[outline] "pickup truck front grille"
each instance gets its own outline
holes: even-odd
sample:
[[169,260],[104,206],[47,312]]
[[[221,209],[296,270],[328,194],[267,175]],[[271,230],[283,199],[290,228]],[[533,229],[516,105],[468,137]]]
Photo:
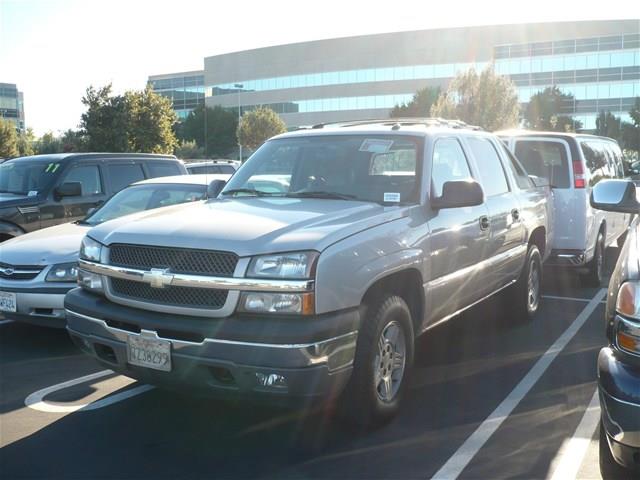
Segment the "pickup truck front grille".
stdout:
[[232,277],[238,261],[237,255],[231,252],[227,252],[193,249],[126,244],[115,244],[110,247],[110,264],[118,266],[148,270],[155,268],[168,268],[173,273]]
[[227,299],[228,291],[215,289],[170,286],[163,288],[154,288],[145,283],[135,281],[116,278],[110,278],[112,293],[118,297],[136,301],[180,307],[216,310],[223,307]]

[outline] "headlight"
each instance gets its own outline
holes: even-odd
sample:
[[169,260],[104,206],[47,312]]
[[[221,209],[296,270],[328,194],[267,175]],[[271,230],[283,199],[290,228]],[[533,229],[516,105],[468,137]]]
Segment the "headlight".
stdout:
[[314,293],[276,293],[254,292],[246,292],[242,294],[238,310],[249,313],[278,313],[289,314],[310,315],[314,313],[315,309]]
[[68,263],[53,265],[46,277],[46,281],[53,282],[74,282],[77,280],[77,276],[78,270],[76,261],[71,263]]
[[91,291],[95,293],[103,293],[103,287],[102,278],[100,275],[80,269],[78,269],[78,273],[77,280],[79,286],[87,290]]
[[247,276],[254,278],[293,279],[304,279],[313,278],[318,252],[310,251],[307,252],[296,252],[268,255],[254,257],[251,262],[248,269]]
[[102,244],[93,239],[88,236],[85,236],[82,241],[80,251],[80,259],[96,262],[100,262],[102,246]]
[[640,320],[640,282],[624,282],[621,286],[618,293],[616,305],[616,309],[618,313],[624,316]]

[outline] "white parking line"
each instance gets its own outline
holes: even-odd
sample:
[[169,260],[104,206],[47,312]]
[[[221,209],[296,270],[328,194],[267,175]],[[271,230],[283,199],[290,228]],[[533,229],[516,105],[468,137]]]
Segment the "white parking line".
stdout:
[[25,400],[25,406],[40,411],[50,413],[72,413],[80,410],[87,411],[99,409],[127,399],[155,388],[149,385],[142,385],[120,393],[92,402],[85,404],[66,405],[49,403],[42,399],[46,396],[54,392],[86,382],[98,379],[114,373],[112,370],[104,370],[95,373],[60,383],[37,391],[29,395]]
[[549,480],[571,480],[576,479],[577,475],[600,419],[600,409],[598,391],[597,388],[573,436],[570,440],[564,442],[557,455],[552,463],[553,469],[553,473]]
[[546,299],[563,300],[570,301],[583,302],[587,303],[591,301],[592,300],[588,298],[570,297],[561,296],[547,295],[542,295],[542,298]]
[[552,362],[581,328],[606,295],[606,289],[601,289],[589,302],[574,321],[542,356],[517,385],[489,416],[477,428],[473,433],[459,448],[454,454],[434,475],[432,479],[456,479],[481,448],[490,438],[511,413],[548,368]]
[[0,325],[2,325],[12,323],[15,321],[11,320],[0,320]]

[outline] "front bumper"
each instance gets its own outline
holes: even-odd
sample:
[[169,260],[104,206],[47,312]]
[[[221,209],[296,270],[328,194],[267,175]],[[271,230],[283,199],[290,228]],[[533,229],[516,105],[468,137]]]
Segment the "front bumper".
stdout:
[[5,284],[0,285],[0,290],[6,292],[12,292],[16,294],[16,312],[2,312],[3,316],[8,319],[40,326],[59,328],[64,328],[66,324],[64,305],[64,299],[67,292],[76,287],[75,283],[61,285],[53,287],[41,288],[22,288],[10,287]]
[[[337,396],[343,389],[350,376],[356,345],[359,314],[357,309],[313,317],[280,317],[250,316],[219,318],[179,316],[131,308],[110,302],[104,298],[76,289],[68,294],[64,304],[67,310],[67,329],[75,343],[83,350],[111,369],[142,381],[171,388],[186,389],[224,397],[265,398],[276,403],[303,404],[318,399]],[[165,372],[134,366],[127,362],[127,340],[128,336],[144,336],[169,340],[171,344],[172,371]],[[262,385],[258,377],[273,374],[286,378],[286,386],[271,387]]]
[[619,357],[618,353],[613,349],[608,347],[601,350],[598,359],[598,372],[599,392],[602,414],[602,423],[606,431],[612,453],[617,462],[628,468],[640,470],[640,368],[629,364]]

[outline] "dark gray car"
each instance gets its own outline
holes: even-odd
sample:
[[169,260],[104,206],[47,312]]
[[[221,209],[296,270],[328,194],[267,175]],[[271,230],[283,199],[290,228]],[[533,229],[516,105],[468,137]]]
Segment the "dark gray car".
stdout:
[[542,276],[541,262],[547,254],[548,187],[537,187],[500,141],[489,133],[437,120],[415,120],[403,122],[385,121],[318,128],[283,134],[265,143],[233,176],[217,200],[139,216],[135,222],[117,221],[93,229],[83,241],[79,274],[80,287],[65,297],[69,332],[77,345],[108,367],[143,381],[164,385],[186,385],[214,394],[299,402],[343,396],[339,404],[349,419],[361,423],[383,420],[396,413],[413,359],[415,337],[501,290],[509,296],[514,318],[532,318],[539,307]]

